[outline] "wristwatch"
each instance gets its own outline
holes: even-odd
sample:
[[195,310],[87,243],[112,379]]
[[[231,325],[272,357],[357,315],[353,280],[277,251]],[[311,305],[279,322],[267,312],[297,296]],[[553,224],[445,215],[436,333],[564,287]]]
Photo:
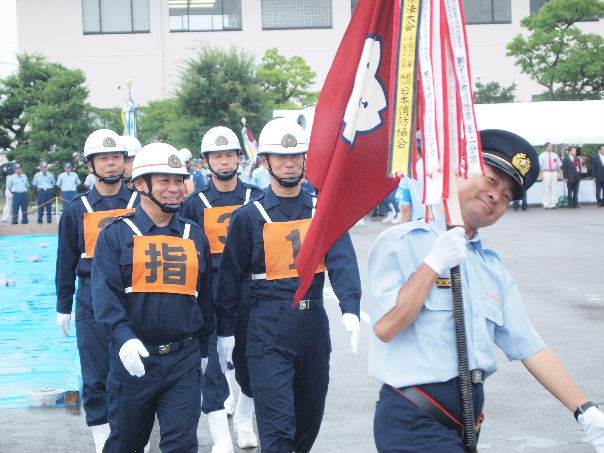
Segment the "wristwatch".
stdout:
[[584,414],[586,410],[592,407],[598,407],[596,403],[592,401],[588,401],[578,406],[574,413],[574,417],[578,422],[578,417],[580,414]]

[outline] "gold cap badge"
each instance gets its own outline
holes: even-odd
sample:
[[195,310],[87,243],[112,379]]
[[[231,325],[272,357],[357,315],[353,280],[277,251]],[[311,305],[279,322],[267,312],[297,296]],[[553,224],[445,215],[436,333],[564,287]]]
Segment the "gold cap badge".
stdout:
[[110,137],[105,137],[102,143],[103,147],[115,147],[116,145],[116,143],[114,139]]
[[221,135],[216,138],[215,143],[216,146],[224,146],[228,145],[228,139],[224,136]]
[[171,155],[168,159],[168,165],[172,168],[181,168],[182,166],[182,162],[180,158],[176,155]]
[[281,145],[285,148],[295,147],[297,146],[297,142],[296,138],[292,135],[291,134],[286,134],[282,139],[281,141]]
[[515,169],[523,176],[524,176],[530,171],[531,167],[531,163],[529,157],[524,153],[515,153],[512,159],[512,164]]

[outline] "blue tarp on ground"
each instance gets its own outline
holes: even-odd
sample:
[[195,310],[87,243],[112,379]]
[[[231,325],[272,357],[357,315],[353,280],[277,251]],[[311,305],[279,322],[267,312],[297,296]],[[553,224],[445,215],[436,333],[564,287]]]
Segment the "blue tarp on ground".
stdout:
[[0,407],[28,407],[28,391],[49,387],[60,388],[66,390],[80,390],[81,382],[75,335],[75,326],[72,325],[71,336],[67,338],[63,336],[56,324],[56,295],[54,282],[57,241],[57,235],[36,235],[0,237]]

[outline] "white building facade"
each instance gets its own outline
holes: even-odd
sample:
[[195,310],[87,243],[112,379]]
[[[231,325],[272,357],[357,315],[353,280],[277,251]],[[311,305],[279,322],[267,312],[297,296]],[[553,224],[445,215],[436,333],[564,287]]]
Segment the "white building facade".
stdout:
[[[139,105],[171,96],[186,59],[192,56],[199,45],[237,46],[253,53],[259,60],[267,49],[275,47],[286,56],[301,55],[317,73],[316,88],[320,89],[358,0],[17,0],[17,39],[19,52],[37,52],[68,67],[82,69],[86,75],[93,105],[104,108],[121,105],[126,97],[126,79],[133,79],[135,98]],[[517,84],[516,96],[518,101],[528,101],[543,89],[521,72],[506,55],[506,45],[521,31],[520,20],[539,8],[547,0],[464,0],[468,22],[468,36],[473,75],[483,82],[496,81],[504,85]],[[603,21],[581,22],[580,28],[587,32],[604,34]]]

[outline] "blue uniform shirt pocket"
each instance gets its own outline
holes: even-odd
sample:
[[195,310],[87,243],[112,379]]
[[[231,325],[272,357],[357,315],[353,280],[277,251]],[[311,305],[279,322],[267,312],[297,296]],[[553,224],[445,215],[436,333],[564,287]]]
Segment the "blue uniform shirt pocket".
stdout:
[[475,340],[478,343],[488,343],[489,345],[494,343],[495,328],[503,326],[503,313],[500,300],[494,293],[488,293],[483,296],[479,303],[479,307],[476,311],[476,315],[478,319],[476,319]]
[[453,311],[452,296],[450,288],[438,288],[434,287],[425,302],[424,307],[420,313],[414,324],[415,335],[418,340],[422,342],[424,346],[433,349],[442,349],[455,342],[454,330]]

